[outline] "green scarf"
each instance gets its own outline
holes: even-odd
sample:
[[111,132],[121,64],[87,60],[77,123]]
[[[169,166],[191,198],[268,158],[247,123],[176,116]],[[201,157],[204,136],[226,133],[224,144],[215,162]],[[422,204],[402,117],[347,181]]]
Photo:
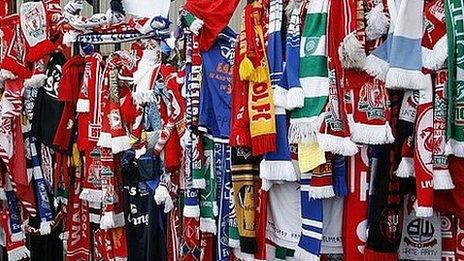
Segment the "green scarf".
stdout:
[[206,137],[204,137],[204,161],[203,170],[205,182],[205,187],[201,190],[200,197],[200,231],[215,234],[217,230],[215,218],[218,213],[216,198],[216,173],[214,156],[214,144],[213,140]]
[[308,3],[304,29],[302,35],[300,49],[300,61],[299,76],[302,88],[304,93],[304,97],[291,97],[294,99],[304,99],[303,107],[294,109],[291,114],[289,134],[290,143],[307,143],[315,139],[315,135],[321,123],[321,118],[320,116],[324,109],[328,99],[329,89],[328,71],[327,42],[327,22],[328,0],[313,0]]
[[464,34],[464,19],[462,19],[464,12],[464,0],[445,0],[446,18],[446,23],[448,39],[448,81],[446,89],[449,107],[448,108],[448,122],[447,133],[449,140],[447,147],[447,154],[453,154],[459,157],[464,157],[464,54],[457,50],[464,50],[464,39],[461,37],[456,37]]

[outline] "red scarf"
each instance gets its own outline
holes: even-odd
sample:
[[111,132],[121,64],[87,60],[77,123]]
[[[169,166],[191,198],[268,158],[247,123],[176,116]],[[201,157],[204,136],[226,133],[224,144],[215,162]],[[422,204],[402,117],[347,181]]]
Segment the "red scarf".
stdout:
[[[6,48],[4,55],[2,58],[0,69],[1,67],[2,70],[1,78],[14,78],[11,73],[23,79],[27,79],[30,78],[31,74],[26,61],[26,52],[25,41],[23,36],[19,25],[18,16],[14,15],[11,20],[12,24],[3,25],[1,29],[4,35],[3,38],[5,44],[4,45]],[[5,75],[5,70],[9,72]]]

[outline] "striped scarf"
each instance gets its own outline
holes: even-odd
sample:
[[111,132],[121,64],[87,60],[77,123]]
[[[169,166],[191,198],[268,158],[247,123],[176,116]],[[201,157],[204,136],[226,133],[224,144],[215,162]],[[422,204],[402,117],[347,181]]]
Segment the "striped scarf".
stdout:
[[[327,32],[327,15],[329,0],[315,0],[308,3],[304,29],[302,33],[300,52],[300,62],[299,75],[301,84],[304,94],[304,106],[293,110],[291,116],[289,133],[290,143],[308,142],[314,139],[316,133],[320,125],[319,117],[323,110],[327,102],[329,91],[329,86],[327,62],[328,63],[326,34]],[[292,99],[303,99],[303,95],[299,97],[292,97]]]

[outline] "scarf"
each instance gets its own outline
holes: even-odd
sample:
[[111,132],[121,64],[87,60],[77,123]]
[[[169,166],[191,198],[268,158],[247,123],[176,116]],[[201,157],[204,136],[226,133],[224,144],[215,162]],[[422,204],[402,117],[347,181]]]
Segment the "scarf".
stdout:
[[253,254],[257,251],[256,230],[256,210],[258,203],[258,188],[256,187],[258,182],[258,173],[257,160],[248,148],[238,148],[233,148],[231,156],[231,172],[235,210],[237,225],[240,237],[240,250],[245,253]]
[[417,118],[415,128],[414,168],[416,180],[417,202],[416,216],[421,217],[429,217],[433,215],[433,176],[433,152],[435,148],[433,121],[433,89],[431,75],[426,75],[427,79],[423,80],[427,82],[425,89],[419,91],[419,103],[417,111]]
[[[137,69],[133,75],[134,84],[136,85],[133,91],[132,96],[134,100],[135,104],[139,105],[144,103],[153,101],[152,88],[160,70],[160,57],[161,55],[160,50],[145,49],[141,58],[137,65]],[[156,46],[155,49],[160,47]]]
[[5,239],[5,246],[7,253],[9,261],[17,261],[25,259],[30,257],[30,253],[29,249],[27,249],[25,240],[16,241],[12,240],[12,232],[10,228],[9,230],[9,225],[11,216],[5,208],[1,213],[2,227],[4,231]]
[[333,155],[332,164],[332,174],[333,186],[334,194],[339,197],[345,197],[348,195],[347,180],[346,181],[348,171],[347,166],[346,157],[339,155],[334,154],[336,155]]
[[443,214],[453,214],[459,216],[464,216],[464,204],[461,203],[460,198],[463,196],[464,192],[461,188],[464,188],[464,179],[459,174],[464,168],[463,164],[464,160],[463,158],[459,158],[455,156],[449,155],[449,171],[451,175],[455,189],[449,190],[434,190],[433,208]]
[[300,206],[301,205],[300,201],[299,182],[285,182],[281,184],[274,184],[272,188],[268,192],[268,198],[269,202],[268,211],[268,216],[266,230],[266,239],[269,240],[279,246],[294,250],[297,247],[300,235],[301,227],[302,227],[300,213],[301,213]]
[[441,238],[442,244],[441,253],[441,257],[443,261],[450,261],[456,259],[455,255],[456,247],[456,236],[457,229],[456,225],[458,219],[451,215],[446,215],[440,214],[441,222]]
[[258,2],[253,2],[253,4],[248,4],[245,8],[244,16],[245,30],[245,34],[240,36],[239,41],[240,48],[240,53],[244,54],[244,59],[237,63],[239,66],[239,72],[241,80],[248,81],[249,86],[248,95],[248,112],[250,120],[250,130],[252,150],[254,156],[260,155],[269,152],[274,152],[276,149],[276,133],[275,110],[273,103],[273,99],[269,74],[269,66],[267,60],[265,47],[266,45],[264,36],[265,32],[264,27],[266,16],[264,7]]
[[[391,25],[388,34],[387,40],[372,53],[367,57],[364,69],[371,75],[385,81],[387,88],[394,89],[420,89],[424,88],[424,83],[421,70],[422,68],[422,56],[421,45],[423,22],[423,13],[424,1],[420,0],[412,1],[390,1],[388,8],[390,12]],[[404,57],[409,57],[406,64]]]
[[[19,200],[15,193],[14,193],[11,181],[9,177],[5,175],[5,187],[4,187],[8,212],[9,219],[8,226],[10,231],[11,241],[16,242],[25,240],[25,233],[22,226],[22,219],[23,217],[21,213],[20,204]],[[6,229],[7,227],[2,227]]]
[[[263,181],[263,189],[268,190],[272,186],[272,182],[285,180],[286,181],[293,181],[297,180],[297,174],[291,161],[288,143],[288,136],[287,132],[288,128],[287,123],[287,118],[285,108],[276,104],[276,100],[274,97],[276,129],[276,150],[277,151],[265,154],[263,159],[260,164],[260,177]],[[282,25],[282,2],[279,0],[270,2],[270,24],[269,43],[268,47],[271,78],[271,82],[273,86],[273,90],[276,91],[276,85],[279,81],[282,74],[282,57],[280,57],[282,52],[280,29]]]
[[369,193],[369,183],[370,181],[368,156],[367,154],[368,146],[364,144],[359,150],[359,152],[350,158],[348,166],[348,173],[347,177],[348,183],[348,190],[349,192],[345,199],[342,226],[342,234],[344,258],[347,260],[362,260],[363,256],[366,239],[367,219],[368,209],[367,204]]
[[[316,199],[326,198],[330,198],[335,196],[333,188],[332,169],[332,161],[333,155],[329,153],[325,153],[325,162],[321,164],[311,171],[311,180],[310,184],[309,193],[310,197]],[[301,157],[298,158],[301,159]]]
[[26,57],[29,62],[34,62],[51,53],[56,47],[50,40],[50,23],[45,4],[42,2],[26,2],[21,5],[19,10],[21,29],[27,44],[27,52]]
[[[365,22],[363,0],[359,0],[346,3],[344,3],[344,13],[339,15],[347,20],[344,22],[345,31],[343,35],[344,37],[338,49],[338,51],[343,68],[348,69],[362,69],[364,66],[366,57],[365,46]],[[337,39],[337,42],[342,39]]]
[[1,64],[0,78],[5,79],[13,79],[17,77],[27,79],[31,76],[31,72],[29,70],[26,59],[26,45],[25,40],[20,28],[19,21],[16,21],[17,17],[18,16],[14,16],[13,22],[11,26],[7,26],[5,25],[1,27],[3,34],[2,41],[4,42],[5,50],[3,50]]
[[71,182],[67,220],[66,220],[68,235],[66,251],[66,258],[69,260],[73,260],[86,259],[90,257],[90,234],[89,209],[88,202],[79,199],[79,194],[80,194],[83,182],[80,169],[83,166],[77,166],[73,182]]
[[[404,214],[402,234],[400,246],[398,253],[398,258],[402,260],[440,260],[442,256],[442,233],[441,228],[442,226],[440,214],[436,212],[431,217],[425,218],[417,218],[414,212],[412,196],[405,199],[404,206]],[[421,230],[416,230],[415,227],[421,227]]]
[[329,86],[327,62],[327,41],[326,37],[327,31],[327,21],[328,1],[323,0],[309,2],[306,15],[304,28],[302,33],[300,49],[300,59],[299,76],[304,95],[296,97],[292,97],[292,99],[303,99],[303,107],[294,109],[291,114],[289,133],[289,139],[291,143],[299,143],[303,142],[307,143],[314,139],[314,135],[320,126],[320,116],[326,104],[329,93]]
[[40,217],[40,234],[42,235],[51,234],[51,223],[53,218],[50,203],[51,203],[48,195],[49,193],[49,185],[43,177],[41,167],[41,161],[40,157],[37,152],[37,144],[35,138],[30,135],[30,132],[25,134],[27,140],[26,142],[27,146],[26,151],[26,158],[29,159],[29,165],[27,171],[29,176],[33,176],[34,180],[39,217]]
[[389,23],[390,21],[388,15],[385,11],[384,1],[373,0],[369,0],[365,5],[365,9],[366,13],[365,15],[366,21],[366,26],[365,30],[366,34],[366,40],[374,40],[379,38],[388,32]]
[[216,199],[216,192],[217,188],[216,179],[216,166],[217,162],[215,150],[215,145],[212,139],[205,138],[203,139],[204,145],[204,164],[202,170],[204,176],[205,186],[200,192],[200,231],[202,232],[216,234],[217,227],[216,226],[216,218],[218,214],[218,207]]
[[464,235],[464,223],[462,219],[463,218],[457,218],[457,222],[456,243],[456,250],[455,248],[456,255],[456,259],[458,260],[464,258],[463,249],[464,251],[464,246],[461,239]]
[[[235,10],[239,3],[240,2],[237,0],[230,1],[222,0],[213,5],[208,1],[187,0],[184,6],[185,9],[196,17],[204,22],[201,30],[199,33],[199,41],[202,52],[208,50],[214,43],[221,31],[226,28]],[[211,14],[216,14],[212,17]]]
[[285,58],[285,62],[282,75],[276,87],[275,85],[273,91],[274,103],[275,105],[290,110],[303,107],[304,104],[303,99],[294,99],[294,97],[300,97],[304,96],[303,89],[302,90],[298,75],[300,50],[300,15],[303,5],[301,1],[293,0],[286,6],[286,13],[291,12],[288,18],[288,23],[286,41]]
[[217,193],[218,197],[217,201],[218,217],[218,223],[215,241],[219,243],[216,246],[216,256],[215,260],[229,260],[230,254],[230,250],[229,246],[231,242],[229,237],[230,231],[230,219],[231,221],[230,205],[231,181],[231,149],[225,144],[216,142],[214,147],[215,167],[217,176],[216,180],[217,184]]
[[433,161],[433,174],[434,188],[435,190],[444,189],[453,189],[454,185],[449,172],[448,165],[448,158],[445,151],[446,149],[446,135],[447,109],[448,111],[445,89],[447,78],[447,70],[440,70],[433,75],[434,87],[433,121],[434,133],[433,138],[434,142]]
[[343,219],[339,218],[343,216],[344,198],[340,197],[336,197],[328,199],[323,199],[323,233],[321,248],[321,254],[343,254],[342,233]]
[[184,214],[182,223],[183,231],[181,249],[181,260],[192,261],[199,261],[201,254],[200,238],[199,223],[199,218],[187,217]]
[[448,46],[446,33],[445,16],[444,0],[434,0],[425,5],[424,16],[425,20],[424,25],[426,29],[422,38],[422,55],[423,67],[428,69],[435,70],[442,68],[448,55]]
[[1,125],[0,146],[0,157],[6,165],[6,169],[9,174],[9,178],[15,191],[16,195],[19,199],[24,209],[32,216],[37,215],[36,205],[33,188],[31,185],[32,176],[27,175],[25,154],[26,155],[23,139],[21,114],[22,108],[22,98],[21,94],[23,85],[23,81],[19,79],[15,80],[7,80],[4,84],[5,89],[0,104],[0,121]]
[[404,95],[399,116],[399,134],[398,141],[403,140],[401,155],[402,159],[398,167],[396,175],[401,178],[406,178],[414,176],[414,168],[413,164],[414,148],[414,124],[416,120],[419,95],[419,91],[406,91]]
[[330,59],[328,62],[329,74],[329,89],[328,102],[325,108],[323,121],[317,136],[319,144],[324,151],[347,156],[354,155],[357,151],[356,145],[351,141],[345,101],[344,97],[346,91],[343,86],[343,70],[338,51],[340,45],[347,32],[345,32],[345,28],[339,26],[339,20],[341,16],[346,19],[345,23],[349,23],[349,17],[344,17],[350,6],[339,2],[333,2],[331,6],[329,15],[328,30],[331,36],[328,40],[328,52]]
[[448,45],[448,80],[446,92],[448,103],[448,125],[447,133],[448,139],[447,150],[448,154],[453,154],[459,157],[464,157],[464,129],[461,123],[461,118],[460,111],[462,107],[464,97],[462,96],[460,87],[463,83],[464,79],[461,79],[462,75],[459,73],[459,69],[462,65],[462,59],[456,51],[464,42],[458,39],[457,37],[463,29],[460,25],[462,20],[464,2],[457,0],[450,0],[445,2]]
[[297,258],[301,260],[319,260],[321,247],[323,224],[323,218],[322,199],[314,199],[310,194],[310,188],[311,178],[309,173],[302,173],[300,182],[301,215],[302,225],[300,239],[294,255]]

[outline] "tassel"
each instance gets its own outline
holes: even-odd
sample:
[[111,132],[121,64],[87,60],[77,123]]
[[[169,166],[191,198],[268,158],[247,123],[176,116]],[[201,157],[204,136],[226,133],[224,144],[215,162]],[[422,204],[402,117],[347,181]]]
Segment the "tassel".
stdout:
[[25,240],[26,237],[25,236],[24,231],[20,231],[22,232],[14,233],[11,235],[11,241],[14,242],[18,242],[24,240]]
[[40,230],[39,228],[40,235],[47,235],[51,233],[51,221],[41,221],[40,226]]
[[383,35],[387,33],[389,28],[389,19],[385,13],[384,12],[384,8],[383,3],[380,3],[374,7],[371,11],[366,14],[366,23],[367,25],[365,31],[367,40],[374,40],[381,37]]
[[253,78],[252,81],[259,83],[264,82],[269,79],[270,75],[269,71],[266,67],[262,66],[260,66],[256,68],[254,77],[251,78]]
[[242,80],[246,80],[250,81],[255,71],[255,69],[252,62],[251,61],[248,57],[245,57],[241,62],[239,67],[239,71],[240,79]]
[[8,256],[8,261],[17,261],[25,259],[30,257],[30,253],[29,249],[26,248],[26,246],[23,246],[19,247],[7,252]]
[[366,54],[363,46],[356,36],[356,32],[352,32],[345,37],[338,50],[343,68],[348,69],[360,69],[364,68],[366,61]]

